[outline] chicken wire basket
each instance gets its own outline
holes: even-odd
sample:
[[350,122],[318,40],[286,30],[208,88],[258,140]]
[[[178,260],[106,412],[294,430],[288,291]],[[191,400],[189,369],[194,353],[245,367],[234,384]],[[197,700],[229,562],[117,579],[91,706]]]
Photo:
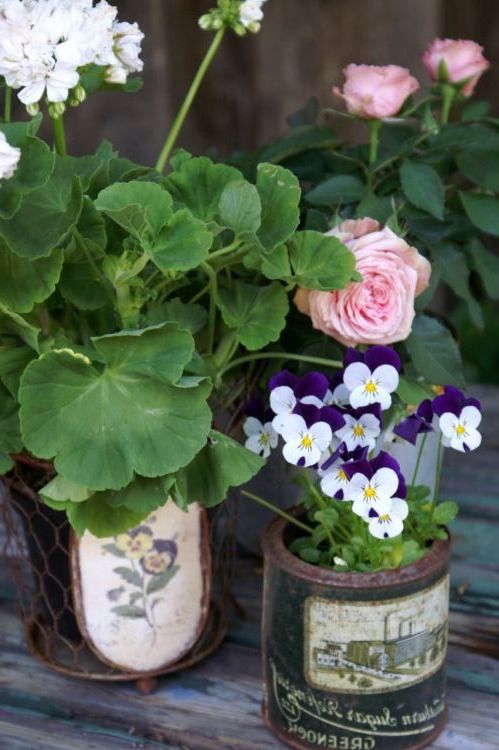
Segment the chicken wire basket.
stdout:
[[165,667],[148,671],[137,671],[118,668],[98,658],[78,624],[73,578],[71,572],[71,528],[64,513],[50,508],[41,501],[37,492],[53,475],[53,465],[24,455],[16,457],[16,466],[8,476],[3,478],[0,499],[0,509],[5,528],[4,555],[15,585],[28,648],[37,659],[58,672],[71,676],[96,680],[137,681],[139,686],[147,683],[146,678],[181,670],[199,662],[216,649],[223,639],[226,632],[231,601],[231,584],[234,572],[235,544],[236,502],[225,503],[210,514],[208,520],[209,541],[211,552],[211,591],[207,616],[201,633],[190,650],[177,661]]

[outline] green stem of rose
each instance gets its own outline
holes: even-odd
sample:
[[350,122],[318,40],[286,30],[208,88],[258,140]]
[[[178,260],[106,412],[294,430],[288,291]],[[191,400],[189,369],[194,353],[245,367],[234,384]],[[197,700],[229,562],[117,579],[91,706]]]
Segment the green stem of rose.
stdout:
[[10,123],[11,119],[12,103],[12,88],[7,85],[5,91],[4,114],[4,123]]
[[451,109],[456,93],[455,88],[451,85],[447,83],[443,83],[441,86],[442,100],[442,105],[440,119],[441,125],[448,123],[450,113]]
[[161,172],[163,171],[171,154],[183,125],[201,84],[212,61],[216,54],[221,43],[226,29],[222,27],[217,32],[204,58],[201,63],[172,126],[167,138],[156,163],[156,169]]
[[63,117],[62,115],[56,118],[51,118],[52,125],[54,138],[54,145],[56,153],[61,156],[65,156],[67,152]]
[[258,360],[275,359],[303,362],[338,369],[342,367],[341,361],[317,357],[295,354],[287,352],[263,352],[243,356],[234,360],[221,369],[218,374],[219,380],[230,370],[237,366]]
[[249,492],[246,490],[242,490],[241,494],[251,499],[266,508],[272,511],[300,529],[310,534],[313,534],[313,529],[309,526],[303,523],[294,517],[270,502],[253,493]]
[[382,123],[382,121],[378,119],[374,120],[370,120],[368,124],[370,133],[369,162],[370,166],[376,162],[378,155],[379,137],[379,133]]

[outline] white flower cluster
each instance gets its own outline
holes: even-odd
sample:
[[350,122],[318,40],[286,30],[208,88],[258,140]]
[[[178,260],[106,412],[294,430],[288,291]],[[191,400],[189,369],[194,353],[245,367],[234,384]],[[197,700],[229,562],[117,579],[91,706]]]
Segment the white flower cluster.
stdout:
[[266,0],[243,0],[240,7],[240,20],[245,29],[252,31],[258,31],[260,27],[260,23],[263,18],[263,11],[262,7]]
[[21,154],[21,149],[11,146],[8,142],[4,133],[0,131],[0,179],[8,179],[12,177],[17,167]]
[[139,57],[143,35],[137,24],[124,23],[117,20],[117,9],[103,0],[94,5],[93,0],[0,0],[0,76],[4,77],[8,86],[20,90],[18,96],[25,105],[36,105],[45,94],[49,103],[66,102],[70,91],[79,84],[81,68],[92,64],[107,68],[105,77],[109,82],[122,84],[126,82],[128,74],[142,70],[143,64]]

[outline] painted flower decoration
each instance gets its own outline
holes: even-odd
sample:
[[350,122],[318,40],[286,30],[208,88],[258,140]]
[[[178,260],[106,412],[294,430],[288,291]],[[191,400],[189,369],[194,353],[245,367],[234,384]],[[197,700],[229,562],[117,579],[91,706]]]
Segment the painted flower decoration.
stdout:
[[125,533],[117,535],[115,542],[116,546],[120,551],[125,553],[126,557],[132,560],[139,560],[148,552],[153,548],[154,543],[153,534],[151,530],[148,526],[142,525]]
[[432,423],[434,414],[433,404],[430,399],[426,399],[419,404],[416,411],[400,423],[393,428],[394,434],[403,439],[415,445],[418,435],[431,432],[433,429]]
[[394,349],[384,346],[376,346],[367,350],[364,355],[353,349],[349,349],[345,357],[345,367],[343,375],[343,381],[350,393],[350,404],[355,409],[374,404],[380,404],[383,411],[391,407],[392,399],[391,394],[397,389],[399,382],[399,372],[401,368],[400,360]]
[[474,398],[467,398],[462,391],[452,386],[446,386],[442,395],[436,397],[433,401],[433,408],[435,413],[439,418],[439,426],[443,436],[443,444],[461,452],[469,452],[479,447],[483,438],[478,430],[482,418],[480,402]]
[[178,552],[177,544],[172,540],[165,540],[159,539],[154,541],[153,548],[141,558],[140,563],[144,571],[151,575],[159,575],[172,567],[176,559]]
[[5,179],[10,179],[14,174],[17,168],[21,155],[21,149],[11,146],[8,142],[4,133],[0,131],[0,180]]

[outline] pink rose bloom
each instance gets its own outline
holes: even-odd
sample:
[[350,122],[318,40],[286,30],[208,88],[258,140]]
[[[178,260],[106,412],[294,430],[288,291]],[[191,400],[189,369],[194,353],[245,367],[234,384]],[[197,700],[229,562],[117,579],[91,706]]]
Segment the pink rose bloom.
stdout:
[[344,69],[345,81],[342,92],[338,87],[333,87],[333,92],[345,100],[347,109],[351,114],[370,119],[380,119],[394,116],[399,112],[406,99],[419,88],[419,83],[406,68],[394,65],[384,66],[375,66],[350,64]]
[[430,262],[387,227],[380,229],[378,222],[368,218],[355,221],[346,221],[326,234],[336,236],[349,248],[356,258],[356,269],[363,277],[362,282],[351,282],[345,289],[331,292],[301,289],[297,291],[294,301],[300,311],[310,316],[314,328],[323,332],[347,346],[354,346],[358,344],[389,344],[406,339],[410,334],[415,313],[414,306],[415,297],[425,290],[429,283],[431,268]]
[[465,83],[461,91],[467,97],[471,95],[481,75],[490,65],[483,55],[483,47],[473,41],[469,40],[435,39],[429,46],[423,55],[422,60],[430,77],[434,81],[439,81],[439,67],[441,63],[445,64],[447,79],[450,83],[461,84]]

